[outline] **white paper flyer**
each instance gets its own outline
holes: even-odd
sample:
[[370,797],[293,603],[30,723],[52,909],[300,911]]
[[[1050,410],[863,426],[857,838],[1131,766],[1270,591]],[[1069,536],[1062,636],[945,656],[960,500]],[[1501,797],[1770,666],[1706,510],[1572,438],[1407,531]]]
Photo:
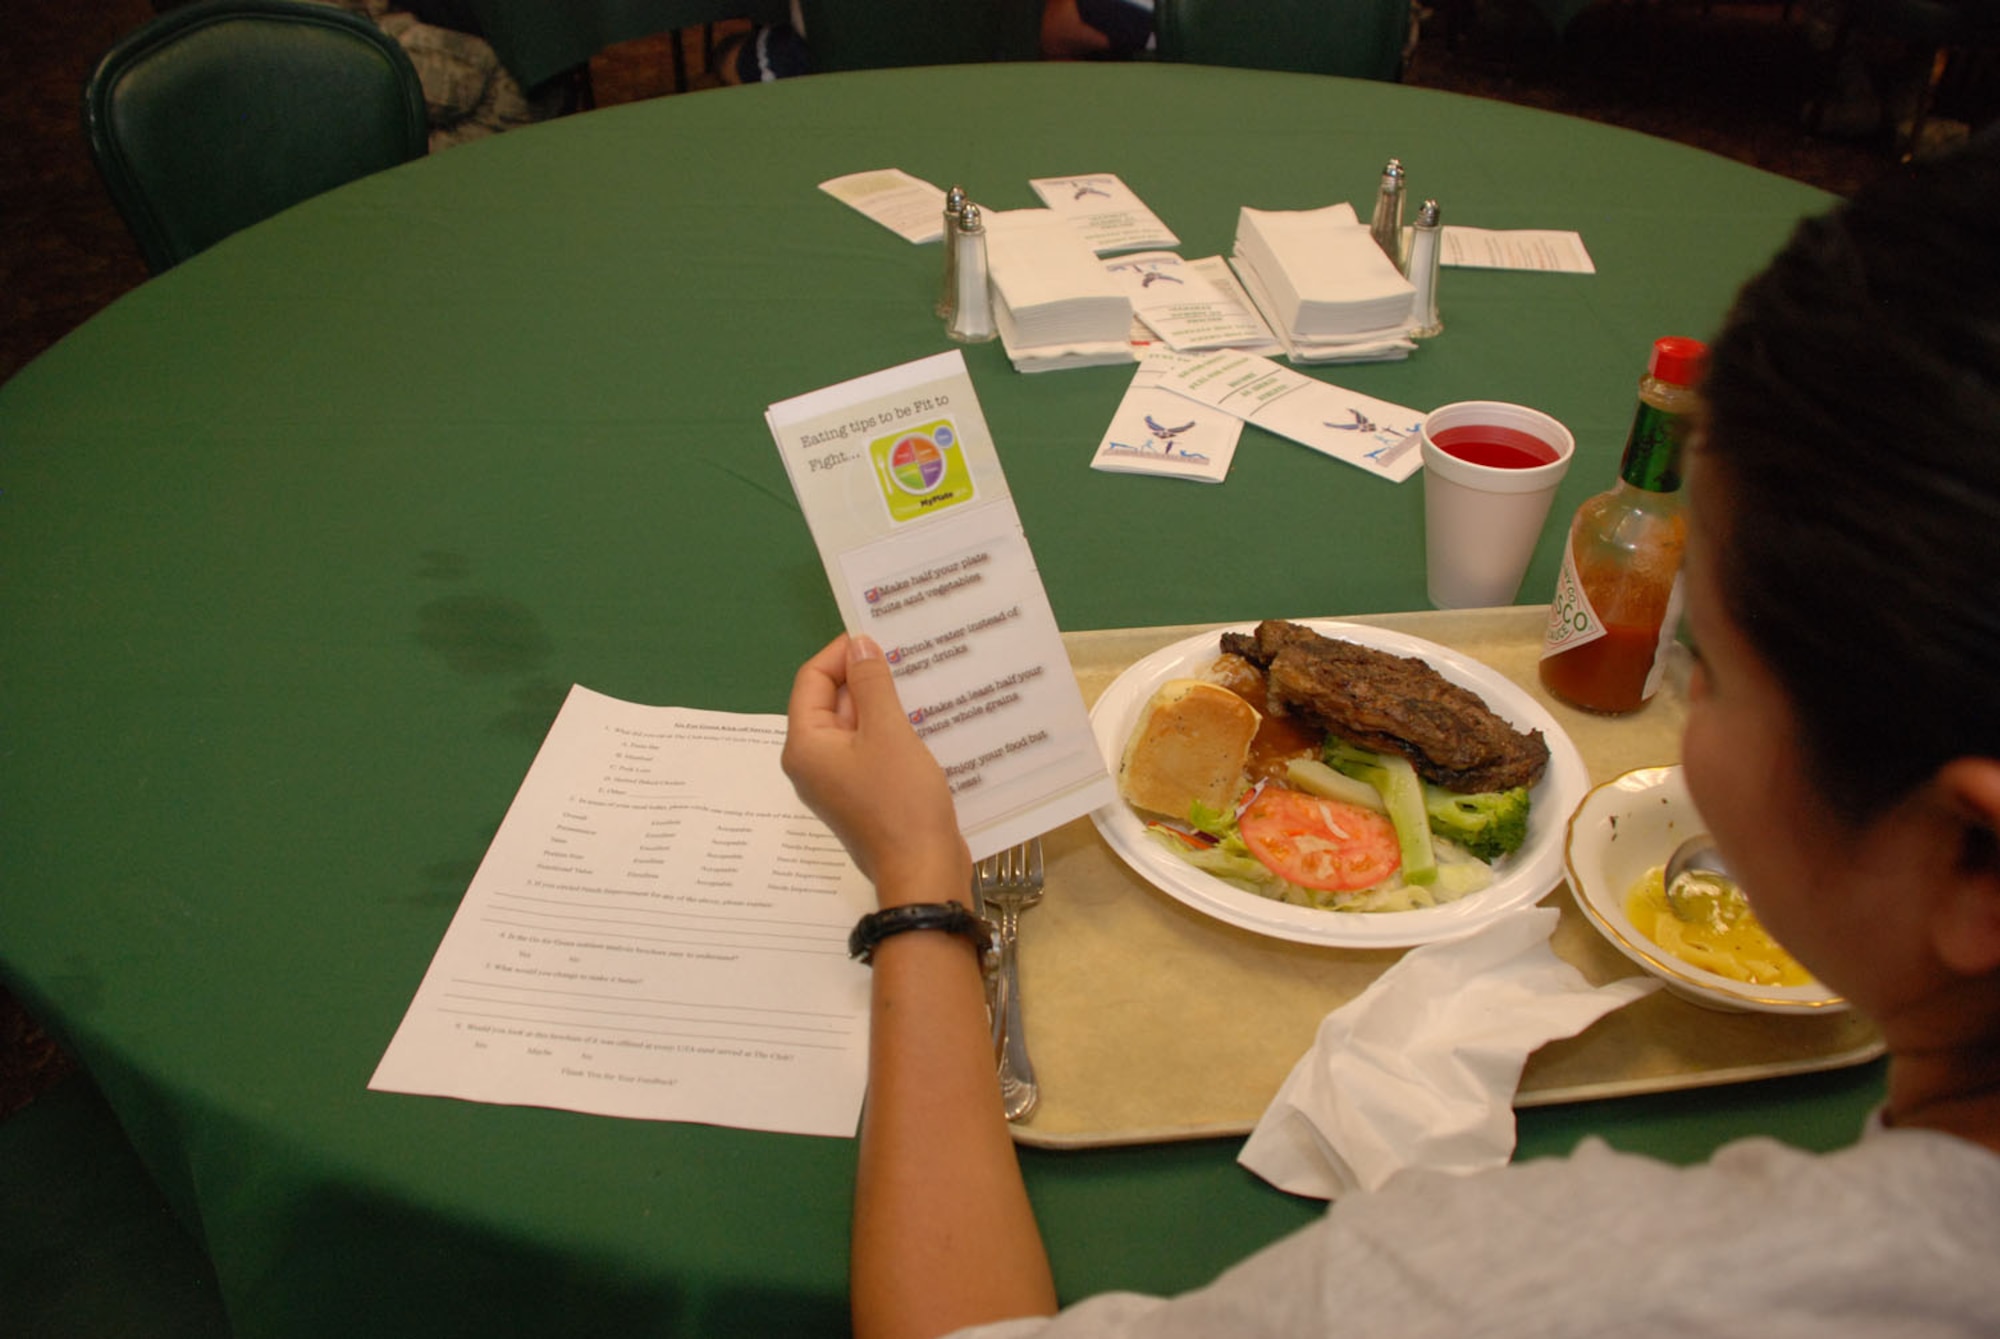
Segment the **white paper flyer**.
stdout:
[[951,781],[961,829],[975,859],[1038,835],[1114,799],[1115,789],[1094,744],[1085,707],[962,356],[954,350],[774,404],[765,415],[825,566],[847,630],[875,638],[894,667],[902,704]]
[[939,240],[943,233],[944,191],[899,169],[881,169],[850,174],[820,182],[818,188],[911,242],[920,244]]
[[1578,232],[1562,230],[1492,230],[1445,225],[1441,239],[1441,264],[1452,267],[1507,269],[1595,275],[1595,267]]
[[875,896],[836,838],[799,800],[779,766],[785,719],[626,703],[579,686],[572,689],[504,818],[369,1085],[372,1090],[850,1138],[858,1125],[868,1055],[869,973],[846,955],[846,935]]

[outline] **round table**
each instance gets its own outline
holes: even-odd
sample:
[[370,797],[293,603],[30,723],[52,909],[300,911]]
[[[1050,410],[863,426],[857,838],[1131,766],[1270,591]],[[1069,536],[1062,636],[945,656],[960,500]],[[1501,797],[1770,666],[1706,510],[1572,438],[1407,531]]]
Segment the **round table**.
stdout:
[[[1441,291],[1446,332],[1405,362],[1313,373],[1406,406],[1491,397],[1539,405],[1568,423],[1580,444],[1554,515],[1610,482],[1650,340],[1712,329],[1735,288],[1824,195],[1699,152],[1577,120],[1396,86],[1195,67],[1015,64],[825,76],[610,109],[483,141],[356,183],[238,235],[130,293],[0,389],[0,969],[87,1064],[164,1190],[209,1249],[240,1334],[805,1333],[843,1329],[850,1143],[367,1092],[365,1085],[566,689],[574,681],[632,701],[778,712],[795,665],[838,629],[827,583],[761,417],[770,402],[948,348],[932,312],[939,250],[907,244],[814,188],[836,174],[894,165],[998,209],[1034,205],[1029,177],[1114,170],[1179,233],[1189,258],[1228,250],[1238,209],[1366,203],[1384,160],[1402,157],[1416,198],[1438,197],[1450,223],[1580,229],[1599,269],[1594,277],[1447,270]],[[1222,487],[1095,472],[1087,464],[1131,373],[1117,367],[1023,376],[990,344],[966,355],[1058,619],[1068,630],[1422,607],[1421,482],[1392,485],[1251,428]],[[1228,1141],[1025,1156],[1065,1297],[1111,1288],[1183,1290],[1319,1212],[1253,1179]],[[1562,1151],[1587,1132],[1680,1160],[1753,1130],[1820,1147],[1851,1140],[1881,1080],[1871,1068],[1749,1087],[1521,1113],[1522,1155]],[[1558,522],[1538,549],[1522,598],[1539,602],[1553,581]]]

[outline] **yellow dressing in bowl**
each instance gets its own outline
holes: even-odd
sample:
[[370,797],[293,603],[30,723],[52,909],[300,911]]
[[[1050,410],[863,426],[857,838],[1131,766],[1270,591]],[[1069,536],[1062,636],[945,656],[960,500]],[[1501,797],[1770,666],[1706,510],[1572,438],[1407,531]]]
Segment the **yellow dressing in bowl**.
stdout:
[[1653,867],[1633,885],[1625,900],[1626,915],[1638,930],[1674,956],[1694,966],[1737,981],[1766,986],[1806,986],[1814,980],[1762,927],[1740,892],[1727,882],[1703,880],[1697,887],[1694,876],[1684,877],[1679,902],[1693,920],[1683,920],[1667,902],[1661,866]]

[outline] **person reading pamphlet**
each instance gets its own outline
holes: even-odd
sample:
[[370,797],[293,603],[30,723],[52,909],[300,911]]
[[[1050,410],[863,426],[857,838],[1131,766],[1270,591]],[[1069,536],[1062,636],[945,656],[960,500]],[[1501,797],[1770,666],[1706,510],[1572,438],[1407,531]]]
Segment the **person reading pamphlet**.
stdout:
[[[853,1326],[858,1336],[1367,1335],[1995,1335],[2000,1323],[2000,966],[2000,606],[1992,593],[2000,552],[2000,143],[1991,135],[1804,223],[1765,271],[1745,286],[1712,345],[1703,424],[1691,445],[1688,610],[1696,657],[1682,751],[1688,787],[1762,922],[1806,967],[1878,1024],[1890,1052],[1886,1101],[1851,1147],[1817,1156],[1759,1138],[1728,1144],[1704,1165],[1679,1168],[1587,1140],[1572,1154],[1460,1177],[1418,1170],[1335,1200],[1325,1216],[1185,1296],[1059,1298],[1001,1112],[975,948],[959,935],[922,931],[882,938],[872,958],[872,1050],[855,1193],[851,1272]],[[803,665],[792,689],[783,764],[802,797],[838,833],[884,906],[967,900],[970,863],[944,775],[910,725],[879,647],[862,636],[838,638]]]

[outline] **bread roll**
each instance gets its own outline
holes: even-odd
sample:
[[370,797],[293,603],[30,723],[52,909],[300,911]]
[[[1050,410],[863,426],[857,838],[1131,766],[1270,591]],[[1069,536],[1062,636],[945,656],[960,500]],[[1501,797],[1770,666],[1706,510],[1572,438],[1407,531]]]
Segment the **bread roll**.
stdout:
[[1262,717],[1253,706],[1226,688],[1197,679],[1175,679],[1162,686],[1151,699],[1127,745],[1119,773],[1120,792],[1133,806],[1186,821],[1195,800],[1217,811],[1228,809],[1243,783],[1243,766]]

